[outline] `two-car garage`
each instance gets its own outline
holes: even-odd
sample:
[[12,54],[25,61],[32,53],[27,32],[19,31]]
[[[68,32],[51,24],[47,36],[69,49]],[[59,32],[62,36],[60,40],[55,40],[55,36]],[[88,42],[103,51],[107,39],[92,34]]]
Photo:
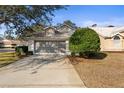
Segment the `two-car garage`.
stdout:
[[53,38],[49,37],[50,38],[46,37],[41,37],[43,38],[33,38],[30,40],[28,40],[29,51],[33,51],[34,54],[65,54],[63,55],[70,53],[69,50],[69,41],[68,37],[61,37],[63,38],[59,37],[53,37],[55,38],[51,37]]
[[57,53],[60,54],[65,54],[66,52],[66,41],[34,41],[34,46],[35,44],[34,48],[34,52],[37,54],[47,53],[48,54],[54,53],[57,54]]

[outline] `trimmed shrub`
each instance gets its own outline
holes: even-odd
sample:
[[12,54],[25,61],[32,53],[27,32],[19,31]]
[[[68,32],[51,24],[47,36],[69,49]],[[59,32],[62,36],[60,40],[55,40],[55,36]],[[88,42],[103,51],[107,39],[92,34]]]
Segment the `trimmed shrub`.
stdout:
[[24,56],[28,54],[28,46],[17,46],[15,49],[17,55],[20,56]]
[[79,53],[80,56],[85,56],[90,57],[91,55],[95,55],[95,52],[98,52],[100,49],[100,40],[98,34],[93,30],[89,28],[79,28],[81,29],[77,29],[71,37],[70,36],[69,48],[71,52]]

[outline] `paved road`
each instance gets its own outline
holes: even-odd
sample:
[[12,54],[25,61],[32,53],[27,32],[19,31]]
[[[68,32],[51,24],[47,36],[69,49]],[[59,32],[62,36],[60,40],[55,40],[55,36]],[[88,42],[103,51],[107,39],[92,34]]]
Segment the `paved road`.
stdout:
[[1,68],[0,71],[0,87],[85,87],[83,82],[81,80],[74,68],[68,59],[63,56],[55,55],[49,56],[33,55],[33,56],[25,58],[21,60],[9,65],[9,66]]
[[9,48],[0,48],[0,53],[3,52],[15,52],[15,49]]

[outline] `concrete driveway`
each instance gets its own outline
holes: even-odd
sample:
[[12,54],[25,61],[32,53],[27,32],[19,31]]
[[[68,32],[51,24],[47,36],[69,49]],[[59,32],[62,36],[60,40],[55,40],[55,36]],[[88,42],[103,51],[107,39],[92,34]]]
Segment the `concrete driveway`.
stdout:
[[85,87],[83,82],[80,78],[72,65],[66,57],[59,55],[43,55],[34,55],[20,60],[14,63],[0,69],[0,87]]

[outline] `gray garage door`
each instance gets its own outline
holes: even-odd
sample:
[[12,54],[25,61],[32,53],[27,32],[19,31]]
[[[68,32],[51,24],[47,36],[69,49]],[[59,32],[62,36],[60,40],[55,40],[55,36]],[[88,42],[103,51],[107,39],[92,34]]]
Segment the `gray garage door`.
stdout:
[[66,51],[66,46],[65,41],[60,41],[62,42],[58,41],[60,42],[50,41],[41,41],[43,42],[36,41],[35,44],[35,53],[65,53],[66,52],[65,49]]

